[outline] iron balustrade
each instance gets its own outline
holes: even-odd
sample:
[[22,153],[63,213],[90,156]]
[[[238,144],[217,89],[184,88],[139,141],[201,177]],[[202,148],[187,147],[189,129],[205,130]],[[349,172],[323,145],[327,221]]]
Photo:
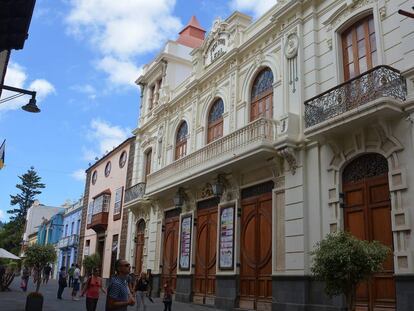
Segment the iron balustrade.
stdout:
[[143,198],[143,197],[145,193],[145,188],[146,184],[143,182],[141,182],[125,190],[125,194],[124,203],[126,203],[130,202],[134,200]]
[[401,75],[399,71],[389,66],[382,65],[373,68],[364,73],[353,78],[312,98],[305,101],[305,127],[307,128],[323,122],[382,97],[391,97],[403,101],[406,99],[407,90],[405,78]]
[[59,240],[58,247],[60,248],[64,248],[73,246],[77,245],[79,241],[79,236],[76,234],[72,234],[74,235],[67,236]]

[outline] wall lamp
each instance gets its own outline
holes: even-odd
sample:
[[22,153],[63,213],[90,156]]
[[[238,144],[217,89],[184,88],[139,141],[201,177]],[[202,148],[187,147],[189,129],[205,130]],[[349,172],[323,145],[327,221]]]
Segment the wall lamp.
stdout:
[[31,95],[31,100],[30,98],[29,103],[23,106],[22,107],[23,110],[29,112],[33,113],[37,113],[41,111],[36,104],[36,91],[31,91],[19,88],[9,86],[5,85],[2,85],[1,88],[2,89],[18,93],[20,93],[21,94],[16,94],[0,100],[0,104],[19,97],[25,95]]
[[184,190],[181,186],[173,197],[174,205],[179,208],[183,205],[186,198],[186,195]]

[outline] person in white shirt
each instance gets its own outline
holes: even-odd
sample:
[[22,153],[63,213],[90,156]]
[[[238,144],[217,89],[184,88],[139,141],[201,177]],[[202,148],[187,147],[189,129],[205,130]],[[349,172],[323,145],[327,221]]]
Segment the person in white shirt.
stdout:
[[78,290],[79,292],[80,284],[80,269],[78,264],[76,264],[75,267],[75,269],[73,273],[73,285],[72,296],[72,300],[80,300],[76,297]]

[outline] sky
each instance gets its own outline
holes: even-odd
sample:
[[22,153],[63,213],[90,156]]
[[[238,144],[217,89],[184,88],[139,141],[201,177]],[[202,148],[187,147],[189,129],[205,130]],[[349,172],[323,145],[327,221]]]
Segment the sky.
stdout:
[[[6,212],[10,207],[10,195],[19,193],[15,185],[20,182],[19,177],[33,165],[46,186],[38,198],[43,205],[60,206],[67,200],[76,201],[84,192],[85,171],[89,165],[130,136],[138,125],[139,109],[139,87],[133,83],[139,77],[142,66],[149,62],[155,57],[167,40],[173,40],[194,14],[208,32],[216,18],[224,19],[237,9],[256,18],[275,4],[275,0],[55,0],[37,0],[24,50],[12,50],[4,84],[37,91],[37,101],[42,113],[32,114],[19,109],[28,102],[29,97],[23,97],[0,104],[0,143],[6,138],[5,166],[0,172],[0,221],[6,221],[10,218]],[[2,98],[10,96],[9,92],[3,91]]]

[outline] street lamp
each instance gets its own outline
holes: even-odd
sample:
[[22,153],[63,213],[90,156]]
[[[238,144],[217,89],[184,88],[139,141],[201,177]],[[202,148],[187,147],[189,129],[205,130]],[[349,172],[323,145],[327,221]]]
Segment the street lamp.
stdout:
[[17,93],[21,93],[18,95],[13,95],[7,98],[0,100],[0,104],[5,102],[9,100],[11,100],[24,95],[31,95],[31,100],[30,98],[29,103],[23,106],[22,107],[23,110],[29,112],[33,113],[37,113],[41,111],[36,104],[36,91],[31,91],[19,88],[9,86],[5,85],[2,85],[1,88],[5,90],[12,91]]

